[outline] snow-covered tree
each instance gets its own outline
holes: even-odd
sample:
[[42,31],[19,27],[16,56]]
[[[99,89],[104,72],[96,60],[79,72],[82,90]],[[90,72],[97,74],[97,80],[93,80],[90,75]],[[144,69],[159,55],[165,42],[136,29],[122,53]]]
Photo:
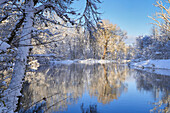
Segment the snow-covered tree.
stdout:
[[159,11],[157,12],[156,13],[155,17],[149,17],[154,20],[155,23],[151,23],[155,26],[152,29],[152,31],[151,36],[142,36],[137,38],[136,42],[136,54],[135,58],[142,59],[140,60],[153,59],[169,59],[170,57],[170,22],[170,2],[169,0],[164,0],[166,1],[156,1],[156,2],[155,6],[158,7]]
[[[80,26],[87,25],[87,29],[91,32],[93,32],[91,29],[95,23],[93,22],[96,22],[100,20],[99,16],[98,18],[99,13],[97,11],[98,7],[97,9],[96,3],[101,3],[100,0],[85,0],[86,3],[85,8],[82,12],[80,12],[73,8],[72,5],[77,0],[1,0],[0,3],[0,9],[1,7],[0,14],[0,25],[11,22],[8,20],[12,17],[15,17],[15,19],[11,26],[13,28],[9,30],[8,35],[3,35],[2,42],[6,42],[11,46],[17,48],[17,55],[15,58],[15,65],[13,71],[11,83],[9,86],[11,89],[15,88],[18,82],[20,83],[25,73],[27,62],[28,56],[33,46],[46,44],[49,43],[58,41],[58,38],[59,32],[53,33],[48,29],[49,24],[58,25],[65,27],[70,27],[73,25]],[[51,36],[56,37],[51,40],[47,39]],[[56,19],[56,14],[59,19]],[[61,21],[63,21],[66,23],[61,23]],[[38,26],[38,24],[40,25],[42,26]]]
[[156,1],[156,2],[155,6],[159,8],[160,11],[156,12],[156,16],[154,17],[149,17],[151,18],[156,22],[151,24],[153,24],[157,26],[161,29],[162,35],[163,35],[165,36],[161,37],[161,40],[168,41],[170,40],[170,9],[169,11],[170,5],[170,1],[168,0],[163,1],[165,2],[160,1]]
[[139,36],[136,40],[136,46],[135,50],[136,52],[135,59],[145,60],[152,59],[169,59],[170,57],[170,41],[166,42],[159,40],[161,37],[160,35],[158,38],[153,37],[155,36],[153,35],[149,36]]
[[[8,44],[16,46],[18,48],[15,66],[13,75],[15,76],[19,76],[24,75],[27,58],[29,51],[32,47],[33,43],[32,41],[37,40],[39,41],[39,44],[50,43],[48,42],[43,42],[36,36],[42,33],[49,36],[53,36],[56,34],[52,34],[49,30],[50,29],[41,29],[41,27],[36,27],[37,21],[37,20],[42,24],[46,25],[47,27],[49,23],[51,24],[65,26],[65,24],[60,23],[60,20],[65,21],[63,22],[68,23],[66,27],[70,27],[70,24],[74,25],[75,24],[83,25],[84,24],[88,23],[87,26],[88,29],[92,28],[94,23],[91,21],[93,16],[93,20],[97,21],[99,20],[96,3],[101,1],[97,0],[86,0],[86,5],[83,13],[81,14],[76,12],[71,6],[72,3],[73,5],[74,0],[44,0],[46,1],[40,0],[19,0],[21,1],[13,0],[2,0],[0,3],[2,12],[0,22],[2,23],[6,21],[7,22],[8,22],[8,18],[14,15],[17,16],[17,20],[13,28],[9,34],[6,38],[6,41]],[[57,20],[55,20],[55,16],[56,15],[60,18]],[[77,17],[77,20],[72,18]],[[48,11],[48,15],[46,14]],[[17,44],[14,43],[16,42]]]

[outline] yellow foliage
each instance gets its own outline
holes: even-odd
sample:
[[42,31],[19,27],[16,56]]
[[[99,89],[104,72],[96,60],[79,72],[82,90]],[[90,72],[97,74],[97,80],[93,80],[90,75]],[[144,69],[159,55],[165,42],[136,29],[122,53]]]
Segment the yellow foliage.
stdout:
[[114,25],[107,20],[103,20],[99,23],[98,24],[99,28],[96,34],[96,38],[99,45],[104,49],[102,59],[105,59],[105,55],[106,56],[108,52],[113,53],[116,51],[124,50],[122,49],[125,48],[125,43],[123,42],[126,37],[126,32],[123,32],[115,23]]

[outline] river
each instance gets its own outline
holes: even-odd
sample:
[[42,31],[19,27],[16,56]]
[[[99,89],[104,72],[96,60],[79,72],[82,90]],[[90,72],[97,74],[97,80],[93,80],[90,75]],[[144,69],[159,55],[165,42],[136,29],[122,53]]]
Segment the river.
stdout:
[[130,69],[127,65],[123,65],[111,63],[109,64],[98,64],[88,65],[82,64],[60,65],[60,64],[53,66],[46,65],[42,65],[35,71],[28,71],[24,82],[22,91],[21,92],[23,96],[19,98],[19,102],[17,110],[19,112],[28,112],[26,113],[35,112],[40,113],[44,112],[49,113],[54,113],[58,112],[63,113],[146,113],[163,112],[168,113],[170,108],[170,76],[159,75],[141,71],[140,70]]

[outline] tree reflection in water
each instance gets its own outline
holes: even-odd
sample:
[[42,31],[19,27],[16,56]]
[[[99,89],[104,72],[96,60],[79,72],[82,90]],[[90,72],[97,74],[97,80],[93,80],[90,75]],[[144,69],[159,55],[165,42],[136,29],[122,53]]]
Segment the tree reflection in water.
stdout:
[[[66,109],[67,109],[67,105],[74,103],[76,103],[78,99],[82,96],[86,89],[88,90],[91,96],[96,96],[98,97],[98,101],[103,103],[104,104],[108,103],[114,99],[117,99],[123,91],[126,91],[127,89],[126,85],[122,82],[124,82],[127,70],[126,71],[125,67],[119,66],[115,64],[109,65],[78,65],[74,64],[69,66],[67,65],[61,65],[54,67],[41,66],[36,72],[27,72],[27,77],[26,75],[24,87],[22,93],[24,95],[21,99],[21,104],[22,102],[21,108],[26,110],[27,109],[34,103],[42,99],[42,98],[47,98],[46,102],[46,108],[43,108],[50,110],[47,112],[58,111],[62,111]],[[68,98],[60,102],[57,102],[65,98]],[[48,98],[51,95],[54,95]],[[66,97],[70,96],[70,98]],[[56,104],[53,106],[51,105]]]
[[[138,70],[136,75],[135,78],[136,76],[137,86],[138,90],[143,91],[141,90],[152,92],[154,99],[157,102],[151,102],[152,106],[153,104],[153,109],[150,110],[150,112],[159,113],[169,113],[170,111],[170,84],[169,80],[170,82],[170,78],[169,76],[165,76],[156,74],[152,74],[152,73],[145,72]],[[161,96],[161,100],[158,100],[160,96]],[[160,95],[160,92],[162,92],[162,95]]]
[[84,113],[99,113],[97,110],[97,105],[89,105],[89,107],[87,108],[85,108],[83,103],[82,102],[81,108],[81,112]]
[[[89,91],[91,96],[97,96],[98,98],[98,102],[103,102],[101,103],[106,104],[108,103],[114,99],[118,99],[118,98],[122,92],[126,91],[127,90],[127,86],[124,84],[125,78],[127,75],[127,69],[124,67],[120,67],[117,65],[107,66],[107,68],[104,64],[100,67],[104,69],[103,70],[100,74],[100,77],[96,78],[96,80],[90,85],[90,89]],[[103,69],[98,69],[101,70]]]
[[[96,97],[99,103],[107,104],[119,98],[122,93],[128,91],[128,86],[125,81],[128,76],[135,75],[137,85],[137,89],[146,91],[153,92],[153,96],[156,100],[159,96],[163,97],[161,101],[163,105],[166,104],[166,108],[163,108],[165,111],[169,106],[169,85],[170,77],[160,76],[162,75],[149,74],[139,71],[131,70],[125,66],[114,64],[101,65],[97,64],[93,65],[74,64],[70,65],[60,65],[54,66],[42,66],[35,72],[27,72],[27,75],[25,79],[25,83],[22,92],[24,96],[20,98],[20,102],[19,109],[25,110],[30,109],[30,106],[46,97],[46,102],[45,106],[41,108],[45,111],[50,113],[56,111],[65,111],[68,107],[68,105],[74,104],[78,103],[78,101],[83,95],[86,91],[92,97]],[[95,111],[93,113],[97,113],[97,105],[89,105],[89,107],[84,107],[82,103],[81,108],[80,106],[82,112],[92,113],[91,111]],[[157,106],[153,106],[153,109],[159,110],[163,107],[158,108],[154,108]],[[158,95],[160,91],[163,92],[163,95]],[[158,104],[156,103],[150,102],[153,104]]]

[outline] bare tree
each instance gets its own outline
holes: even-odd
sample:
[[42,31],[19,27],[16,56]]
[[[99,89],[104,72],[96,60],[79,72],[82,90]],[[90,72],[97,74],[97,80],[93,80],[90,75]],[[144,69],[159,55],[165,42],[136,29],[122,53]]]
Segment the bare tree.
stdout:
[[170,7],[168,7],[170,4],[170,0],[166,1],[168,0],[166,0],[164,5],[162,1],[156,1],[156,2],[155,6],[159,8],[161,10],[158,12],[156,12],[156,16],[154,17],[149,17],[155,21],[155,23],[151,23],[157,26],[165,32],[167,36],[167,40],[170,40],[170,35],[169,37],[170,33],[170,10],[169,9]]

